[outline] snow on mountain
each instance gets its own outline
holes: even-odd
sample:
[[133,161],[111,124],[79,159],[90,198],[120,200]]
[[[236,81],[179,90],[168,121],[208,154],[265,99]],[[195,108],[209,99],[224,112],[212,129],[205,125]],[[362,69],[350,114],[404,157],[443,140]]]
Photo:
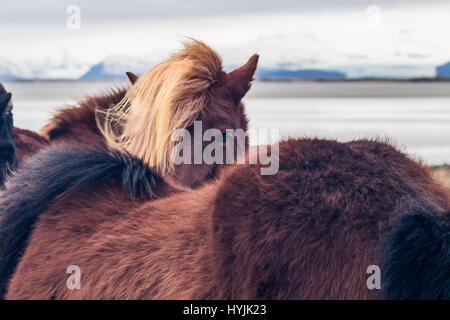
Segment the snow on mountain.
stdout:
[[[336,71],[345,73],[349,77],[433,77],[436,73],[435,66],[450,59],[450,39],[443,35],[450,25],[449,13],[450,1],[422,1],[415,3],[389,4],[387,0],[369,7],[380,6],[375,16],[368,11],[365,4],[354,1],[353,5],[348,6],[324,4],[320,5],[320,10],[304,10],[306,3],[288,9],[272,3],[270,10],[261,10],[263,3],[253,12],[241,10],[241,5],[226,5],[227,9],[221,14],[213,14],[204,8],[195,17],[177,9],[180,15],[172,16],[172,12],[161,13],[153,10],[156,5],[140,6],[134,9],[127,4],[115,8],[121,19],[114,19],[108,14],[104,14],[84,8],[83,22],[81,30],[68,30],[62,22],[63,9],[48,25],[45,19],[46,15],[36,14],[34,8],[27,6],[16,12],[4,13],[7,24],[0,31],[4,50],[0,54],[9,63],[0,62],[0,77],[28,79],[100,79],[123,78],[123,72],[129,70],[142,73],[155,63],[166,58],[185,36],[200,39],[214,47],[222,56],[226,70],[241,65],[255,52],[260,54],[260,69],[286,73],[304,70]],[[31,19],[26,19],[29,23],[16,23],[18,12],[24,10]],[[235,12],[224,13],[232,7]]]
[[341,66],[335,66],[336,70],[343,72],[348,76],[346,77],[352,79],[363,78],[386,78],[405,79],[412,78],[435,77],[435,67],[431,65],[345,65]]
[[225,58],[232,63],[237,65],[236,61],[242,61],[256,52],[260,55],[259,67],[267,69],[284,69],[288,70],[303,69],[328,69],[328,67],[345,60],[346,56],[345,54],[335,51],[311,33],[306,32],[304,33],[282,34],[277,34],[261,36],[238,47],[225,47],[220,51]]
[[16,75],[18,73],[17,66],[14,64],[4,59],[0,59],[0,80],[16,80],[20,78]]
[[[247,58],[256,52],[260,54],[260,60],[257,78],[365,78],[369,77],[390,78],[410,78],[444,76],[448,73],[449,66],[445,65],[437,68],[430,64],[411,64],[411,59],[402,64],[375,64],[370,58],[363,54],[354,54],[334,50],[312,34],[304,33],[305,34],[264,36],[236,47],[232,46],[217,48],[224,58],[225,70],[230,71],[245,62]],[[43,59],[35,61],[15,62],[0,58],[0,80],[37,79],[71,79],[94,80],[126,80],[125,71],[131,71],[137,74],[143,74],[159,61],[163,60],[168,54],[154,52],[143,56],[111,55],[96,63],[83,62],[69,56]]]
[[82,80],[113,80],[126,79],[125,72],[130,71],[137,74],[141,74],[146,72],[150,68],[154,65],[154,62],[149,61],[148,59],[138,58],[134,58],[127,56],[111,56],[104,60],[94,65],[84,74],[79,78]]
[[80,62],[71,58],[49,59],[51,58],[36,61],[12,62],[12,61],[0,58],[0,80],[29,80],[52,79],[77,79],[89,69],[89,64]]

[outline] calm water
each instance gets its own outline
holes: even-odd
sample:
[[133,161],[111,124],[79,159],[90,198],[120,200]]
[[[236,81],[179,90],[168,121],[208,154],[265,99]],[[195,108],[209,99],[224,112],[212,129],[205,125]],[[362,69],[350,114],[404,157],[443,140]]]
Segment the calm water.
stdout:
[[[332,138],[343,140],[372,137],[388,138],[406,151],[430,164],[450,163],[450,83],[400,83],[384,82],[330,83],[302,82],[292,83],[256,82],[245,100],[249,116],[251,129],[279,129],[282,137],[292,136],[299,137],[310,136]],[[13,93],[15,125],[19,127],[38,130],[56,109],[68,104],[72,104],[83,95],[97,93],[110,87],[124,85],[124,82],[5,82],[5,87]],[[250,141],[255,142],[254,136]]]

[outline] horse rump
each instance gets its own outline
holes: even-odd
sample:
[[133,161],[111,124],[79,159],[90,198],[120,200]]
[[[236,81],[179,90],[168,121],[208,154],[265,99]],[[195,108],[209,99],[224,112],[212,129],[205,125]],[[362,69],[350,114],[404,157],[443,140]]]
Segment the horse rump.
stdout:
[[445,215],[441,215],[419,212],[415,212],[404,216],[397,221],[386,240],[383,272],[387,298],[397,300],[402,299],[423,299],[427,300],[450,299],[450,228],[448,222],[450,212]]

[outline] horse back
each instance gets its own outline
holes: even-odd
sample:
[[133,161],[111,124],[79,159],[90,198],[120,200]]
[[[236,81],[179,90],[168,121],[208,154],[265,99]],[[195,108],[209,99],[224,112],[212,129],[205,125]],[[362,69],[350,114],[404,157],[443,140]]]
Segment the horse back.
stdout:
[[96,110],[104,110],[108,108],[112,105],[116,104],[122,100],[127,90],[126,88],[117,88],[111,89],[105,93],[93,96],[88,96],[77,105],[60,109],[48,122],[41,130],[41,134],[53,143],[58,142],[66,143],[69,142],[98,148],[102,148],[106,145],[103,137],[98,129],[96,121]]
[[48,145],[49,141],[42,136],[32,131],[15,127],[13,127],[12,132],[14,142],[16,151],[16,155],[19,165],[20,165],[29,157]]
[[385,238],[400,218],[411,213],[413,209],[427,212],[431,215],[444,215],[449,209],[448,195],[423,166],[387,143],[364,140],[345,143],[316,139],[290,140],[280,143],[279,162],[279,173],[273,176],[259,176],[259,168],[239,168],[224,182],[218,197],[213,225],[219,281],[225,283],[223,298],[234,299],[375,299],[388,297],[385,289],[370,290],[367,285],[369,266],[379,266],[383,272]]

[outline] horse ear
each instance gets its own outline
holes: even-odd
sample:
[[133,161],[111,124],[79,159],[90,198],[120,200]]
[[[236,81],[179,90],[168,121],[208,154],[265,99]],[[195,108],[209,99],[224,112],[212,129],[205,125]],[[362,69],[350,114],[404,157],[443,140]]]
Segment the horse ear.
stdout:
[[137,75],[131,72],[126,72],[126,74],[131,84],[133,84],[137,81],[138,77]]
[[254,75],[257,67],[259,56],[258,54],[254,54],[248,61],[247,63],[235,70],[231,72],[227,75],[227,86],[229,86],[234,97],[236,101],[240,101],[245,95],[251,87],[251,83],[254,78]]
[[7,93],[0,97],[0,114],[3,116],[7,114],[8,111],[9,113],[9,103],[11,99],[12,95],[11,93]]

